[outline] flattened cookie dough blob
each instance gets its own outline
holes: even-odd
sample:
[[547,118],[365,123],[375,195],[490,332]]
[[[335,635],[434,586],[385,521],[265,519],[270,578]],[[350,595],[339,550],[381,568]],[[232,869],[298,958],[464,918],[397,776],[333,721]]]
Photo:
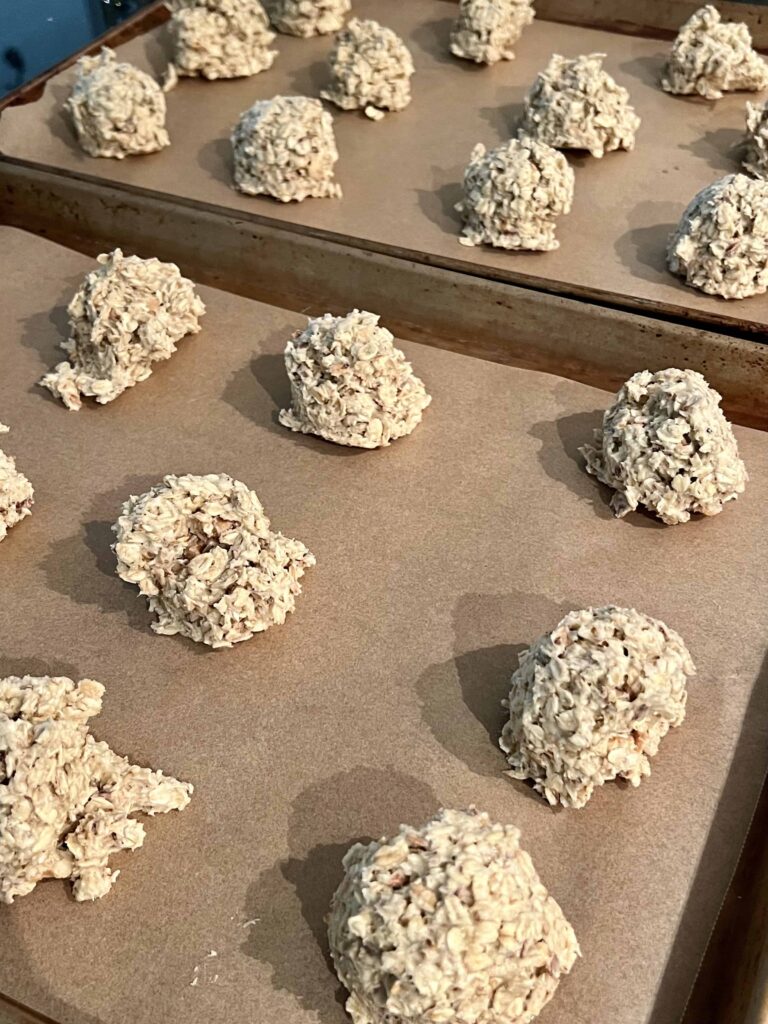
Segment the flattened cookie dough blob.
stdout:
[[557,626],[520,655],[508,701],[509,719],[502,731],[500,746],[507,756],[512,778],[532,781],[534,789],[551,803],[580,809],[589,801],[596,787],[621,776],[635,786],[650,773],[650,761],[668,730],[681,724],[685,715],[687,678],[696,674],[694,664],[680,636],[660,621],[630,609],[612,606],[571,612]]
[[153,153],[169,145],[170,140],[165,127],[166,103],[162,89],[148,74],[128,63],[118,63],[114,51],[104,47],[97,56],[81,58],[77,63],[77,76],[70,96],[64,105],[71,116],[80,146],[90,156],[122,159],[129,155]]
[[698,9],[684,24],[675,40],[661,80],[662,89],[673,94],[697,94],[709,100],[720,99],[725,91],[759,91],[768,87],[768,65],[753,48],[750,32],[745,23],[723,22],[717,9],[710,4]]
[[173,14],[170,24],[174,47],[174,65],[178,74],[185,76],[201,76],[211,80],[252,76],[271,67],[278,52],[269,48],[275,37],[269,26],[269,20],[260,0],[172,0]]
[[380,120],[387,111],[403,110],[411,101],[410,79],[414,72],[413,60],[407,47],[396,33],[373,20],[361,20],[353,18],[338,35],[329,59],[332,81],[331,86],[320,95],[345,110],[361,109],[373,120]]
[[457,57],[488,65],[504,60],[514,59],[514,48],[524,29],[534,18],[534,10],[531,0],[460,0],[459,15],[451,33],[450,50]]
[[546,69],[539,73],[525,100],[520,132],[558,149],[588,150],[592,156],[600,158],[608,151],[633,149],[640,118],[630,104],[628,91],[617,83],[601,66],[606,54],[594,53],[569,59],[557,54],[553,55]]
[[243,483],[222,474],[201,476],[166,476],[161,483],[139,497],[132,496],[123,506],[121,515],[113,529],[116,535],[117,574],[127,582],[138,585],[156,619],[151,628],[162,635],[180,635],[215,648],[230,647],[274,625],[283,625],[301,591],[300,579],[316,560],[302,543],[272,531],[258,496]]
[[464,199],[456,205],[465,222],[461,242],[468,245],[489,244],[500,248],[516,250],[552,250],[560,247],[555,235],[557,218],[571,210],[574,186],[574,173],[563,154],[546,144],[525,138],[511,140],[488,152],[481,143],[475,147],[464,177]]
[[580,953],[574,930],[540,879],[529,855],[520,848],[518,828],[492,822],[488,815],[472,809],[465,811],[443,809],[419,829],[403,825],[393,838],[352,846],[343,859],[345,876],[333,898],[329,923],[329,946],[338,977],[350,993],[345,1007],[355,1024],[425,1024],[429,1022],[472,1022],[476,1024],[529,1024],[553,996],[561,978],[569,973]]
[[701,190],[685,210],[677,228],[670,238],[667,254],[668,268],[690,286],[726,299],[737,299],[765,293],[768,289],[768,181],[753,179],[743,174],[725,176]]
[[601,429],[596,430],[593,444],[582,448],[587,471],[616,491],[610,504],[619,518],[641,506],[671,525],[688,522],[692,514],[714,515],[722,511],[724,504],[743,492],[748,478],[731,426],[720,408],[721,396],[709,386],[702,375],[692,370],[667,369],[656,373],[645,371],[636,374],[622,386],[613,405],[605,412]]
[[70,336],[61,346],[67,353],[69,360],[60,363],[39,381],[71,410],[80,410],[83,397],[92,397],[100,404],[111,402],[129,388],[149,377],[155,362],[169,359],[181,339],[200,330],[199,319],[206,310],[192,282],[183,277],[175,264],[133,256],[125,257],[120,249],[98,256],[99,267],[87,275],[68,307]]
[[271,0],[268,7],[272,24],[279,32],[302,37],[308,37],[336,32],[342,28],[346,16],[351,9],[351,0]]
[[754,104],[747,101],[746,108],[746,141],[743,159],[743,166],[746,171],[758,178],[768,179],[768,104]]
[[331,115],[324,109],[320,100],[301,96],[278,96],[270,100],[258,101],[242,115],[231,137],[234,151],[234,177],[236,186],[241,192],[251,195],[268,195],[282,202],[301,201],[307,198],[341,198],[341,187],[332,179],[338,156]]
[[431,400],[422,381],[417,377],[402,351],[395,347],[393,335],[379,324],[379,315],[356,310],[342,317],[327,315],[309,320],[307,327],[293,336],[285,349],[285,363],[291,387],[292,406],[279,414],[280,423],[294,431],[313,434],[337,444],[371,449],[386,446],[392,441],[411,433],[421,421],[423,412]]
[[[6,537],[8,530],[26,517],[30,515],[34,499],[34,491],[30,482],[25,475],[16,468],[15,460],[0,449],[0,542]],[[0,423],[0,433],[7,433],[10,428]]]
[[65,677],[12,676],[0,679],[0,770],[0,902],[10,904],[17,897],[29,894],[39,881],[49,878],[72,879],[74,899],[81,902],[106,896],[121,872],[110,868],[108,858],[122,850],[136,850],[144,844],[145,827],[132,816],[139,813],[149,815],[182,809],[189,803],[193,785],[131,763],[91,736],[87,721],[101,711],[104,686],[88,678],[76,683]]

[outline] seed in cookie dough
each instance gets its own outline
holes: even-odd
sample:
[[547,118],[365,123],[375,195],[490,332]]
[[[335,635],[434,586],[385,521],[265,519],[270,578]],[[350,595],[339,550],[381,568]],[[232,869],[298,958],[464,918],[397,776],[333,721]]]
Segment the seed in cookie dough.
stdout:
[[706,5],[695,12],[682,26],[675,40],[661,80],[662,88],[671,94],[697,94],[709,100],[720,99],[725,91],[759,91],[768,87],[768,63],[753,49],[750,32],[746,24],[737,22],[722,22],[720,12],[712,5]]
[[737,299],[765,293],[768,289],[768,181],[753,179],[743,174],[730,174],[701,189],[689,204],[669,242],[667,256],[668,268],[693,288],[727,299]]
[[272,24],[279,32],[302,37],[308,37],[336,32],[342,27],[346,16],[351,9],[351,0],[268,0],[268,8]]
[[68,360],[60,363],[40,381],[71,410],[80,410],[83,397],[94,397],[99,404],[111,402],[125,391],[151,375],[154,362],[169,359],[181,339],[200,330],[199,318],[206,312],[192,282],[183,277],[175,264],[133,256],[125,257],[120,249],[98,256],[99,268],[88,273],[68,307],[70,335],[60,346],[67,352]]
[[[9,529],[15,525],[31,513],[34,496],[33,488],[26,476],[17,469],[13,458],[0,449],[0,542],[6,537]],[[6,426],[0,423],[0,433],[7,433],[10,429]]]
[[361,20],[353,18],[338,35],[329,59],[332,81],[330,87],[321,92],[321,96],[345,110],[362,109],[370,119],[379,120],[389,111],[403,110],[411,101],[410,79],[414,72],[413,61],[409,50],[397,34],[373,20]]
[[379,324],[378,314],[354,310],[345,316],[335,317],[329,314],[313,319],[288,342],[285,352],[285,363],[291,386],[292,406],[279,414],[279,421],[291,430],[315,435],[338,444],[371,449],[386,446],[392,441],[411,433],[420,422],[431,398],[401,351],[395,347],[393,335]]
[[162,89],[147,73],[128,63],[118,63],[114,51],[106,47],[95,57],[85,56],[76,63],[77,75],[70,97],[64,105],[71,116],[80,145],[90,156],[122,159],[129,155],[153,153],[169,145],[170,140],[165,127],[166,103]]
[[283,202],[301,201],[309,197],[322,198],[340,198],[342,189],[334,180],[334,166],[338,159],[332,117],[323,107],[320,100],[301,96],[277,96],[270,100],[260,100],[242,114],[231,138],[234,151],[234,179],[238,190],[250,195],[268,195]]
[[125,502],[114,530],[116,537],[117,574],[127,582],[137,585],[156,617],[152,630],[163,635],[179,635],[215,648],[230,647],[274,625],[283,625],[301,591],[300,579],[316,560],[303,544],[273,531],[255,491],[224,474],[212,475],[168,475],[148,492]]
[[533,781],[533,788],[551,803],[580,809],[590,800],[596,787],[620,777],[637,786],[650,772],[650,762],[667,732],[684,721],[687,696],[686,680],[695,674],[694,664],[680,636],[660,621],[633,610],[610,606],[571,612],[553,629],[520,654],[507,703],[509,718],[502,731],[500,746],[507,756],[511,778]]
[[617,83],[601,66],[606,54],[594,53],[569,59],[555,53],[544,71],[539,73],[525,100],[523,116],[519,132],[558,149],[588,150],[592,156],[600,158],[607,152],[621,149],[630,150],[634,148],[636,132],[640,124],[640,119],[630,104],[628,91]]
[[596,430],[593,443],[582,448],[588,472],[616,491],[610,502],[618,518],[641,506],[670,525],[688,522],[692,514],[711,516],[721,512],[725,503],[734,499],[744,491],[748,478],[731,426],[720,408],[721,397],[697,371],[668,369],[654,373],[643,371],[636,374],[623,385],[610,408],[604,414],[602,426]]
[[524,28],[534,20],[534,10],[531,0],[460,0],[459,14],[451,34],[450,50],[455,56],[479,63],[490,65],[502,60],[511,60],[515,56],[513,48],[518,41]]
[[170,0],[173,13],[170,24],[174,48],[174,65],[178,74],[186,76],[201,76],[211,80],[252,76],[271,67],[278,52],[269,48],[275,37],[269,26],[269,20],[260,0]]
[[109,857],[123,850],[136,850],[144,844],[145,826],[132,816],[140,813],[150,815],[183,809],[189,803],[193,785],[133,764],[91,736],[87,721],[101,711],[104,686],[88,678],[76,683],[65,677],[12,676],[0,679],[0,734],[3,753],[0,764],[0,903],[12,903],[15,898],[32,892],[38,882],[47,878],[72,879],[75,901],[95,900],[107,895],[121,871],[109,868]]
[[352,846],[343,858],[344,878],[333,898],[329,920],[329,946],[338,977],[349,992],[346,1008],[355,1024],[419,1024],[462,1021],[489,1024],[529,1024],[553,997],[561,979],[571,971],[580,952],[575,933],[557,902],[542,883],[529,855],[521,848],[518,828],[494,823],[487,814],[472,808],[466,811],[444,809],[419,828],[403,825],[394,837]]
[[464,177],[464,198],[456,206],[465,223],[460,241],[466,245],[489,244],[500,248],[518,250],[552,250],[559,247],[555,232],[557,218],[570,210],[573,196],[574,173],[563,154],[544,143],[523,137],[506,142],[488,152],[482,144],[475,147]]

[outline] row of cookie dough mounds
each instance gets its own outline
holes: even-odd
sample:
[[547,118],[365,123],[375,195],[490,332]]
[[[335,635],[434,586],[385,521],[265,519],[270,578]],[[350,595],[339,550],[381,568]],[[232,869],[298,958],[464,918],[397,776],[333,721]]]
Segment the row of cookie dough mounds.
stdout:
[[82,902],[106,896],[120,873],[109,868],[109,857],[122,850],[136,850],[144,844],[145,828],[132,816],[139,813],[149,815],[182,809],[189,803],[193,785],[131,763],[91,736],[87,721],[101,711],[104,686],[89,678],[76,683],[66,677],[13,676],[0,679],[0,796],[0,902],[8,903],[31,892],[39,881],[49,878],[72,879],[74,899]]
[[344,878],[333,898],[329,920],[329,946],[338,977],[349,992],[346,1008],[355,1024],[418,1024],[465,1021],[480,1024],[529,1024],[552,998],[561,978],[569,973],[581,953],[574,930],[540,879],[529,855],[521,848],[518,828],[492,822],[488,815],[471,808],[466,811],[443,809],[421,827],[402,826],[394,837],[352,846],[343,858]]
[[[34,498],[33,486],[27,478],[16,466],[15,459],[0,449],[0,541],[4,540],[11,528],[31,514]],[[0,423],[0,434],[9,432],[9,428]]]

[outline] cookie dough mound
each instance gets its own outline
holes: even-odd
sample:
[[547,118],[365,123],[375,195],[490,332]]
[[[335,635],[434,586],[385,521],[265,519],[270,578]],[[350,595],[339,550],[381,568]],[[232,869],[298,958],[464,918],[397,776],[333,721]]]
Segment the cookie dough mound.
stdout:
[[80,410],[83,396],[94,397],[99,404],[111,402],[128,389],[151,375],[153,362],[168,359],[176,350],[176,345],[184,336],[200,331],[199,317],[206,311],[191,282],[183,277],[175,264],[133,256],[125,257],[120,249],[98,256],[100,267],[87,275],[68,307],[70,338],[60,345],[68,353],[68,360],[60,363],[40,381],[71,410]]
[[563,154],[544,143],[525,138],[511,140],[488,152],[481,143],[474,148],[464,179],[464,199],[456,205],[465,222],[461,243],[469,245],[489,244],[504,249],[551,250],[559,247],[555,232],[557,217],[570,211],[574,187],[574,173]]
[[570,612],[557,626],[520,655],[508,701],[509,717],[499,742],[508,759],[511,778],[533,781],[533,788],[551,803],[580,809],[589,801],[596,787],[621,776],[636,787],[650,772],[649,758],[656,754],[662,737],[684,720],[687,695],[686,678],[695,674],[694,664],[681,637],[662,622],[631,609],[608,607]]
[[763,59],[752,47],[752,41],[747,24],[722,22],[720,13],[713,5],[706,5],[694,13],[682,26],[674,43],[661,80],[662,88],[671,94],[697,94],[709,100],[720,99],[725,91],[759,91],[768,87],[768,66]]
[[534,11],[531,0],[460,0],[459,14],[451,35],[450,49],[455,56],[483,64],[493,64],[501,60],[511,60],[515,56],[513,48],[521,36],[523,29],[533,21]]
[[753,104],[749,102],[746,105],[746,142],[742,164],[746,171],[758,178],[768,179],[768,104]]
[[80,146],[89,156],[121,158],[134,154],[153,153],[169,145],[170,140],[165,127],[166,107],[165,97],[159,85],[146,73],[128,63],[118,63],[114,51],[104,47],[98,56],[81,58],[77,63],[77,75],[71,95],[64,105],[71,115]]
[[229,647],[273,626],[283,624],[301,590],[299,580],[316,559],[302,543],[272,531],[258,496],[244,484],[224,474],[167,476],[147,493],[127,500],[114,530],[116,535],[117,574],[125,581],[137,585],[157,618],[151,628],[164,636],[178,634],[214,648]]
[[676,230],[670,238],[667,255],[668,266],[673,273],[682,277],[689,286],[728,299],[737,299],[765,293],[768,289],[768,181],[754,179],[742,174],[725,176],[701,190],[687,207]]
[[354,18],[338,35],[329,59],[332,78],[331,87],[321,92],[321,96],[345,110],[362,109],[373,121],[382,118],[386,111],[400,111],[411,102],[410,79],[414,72],[413,60],[408,49],[397,34],[373,20],[361,20]]
[[[32,485],[25,475],[16,468],[15,460],[0,449],[0,542],[6,537],[8,530],[30,514],[33,503],[34,493]],[[7,433],[10,428],[0,423],[0,433]]]
[[107,894],[121,872],[109,869],[109,857],[122,850],[135,850],[144,844],[145,828],[131,816],[140,813],[151,815],[184,808],[189,803],[192,785],[131,763],[91,736],[87,721],[101,711],[104,686],[89,678],[76,683],[67,677],[10,677],[0,679],[0,796],[0,902],[10,904],[14,898],[28,894],[45,878],[71,878],[76,901],[94,900]]
[[576,937],[561,908],[542,883],[528,854],[520,848],[518,828],[493,823],[488,815],[471,808],[467,811],[443,810],[419,829],[403,825],[393,838],[351,847],[343,859],[345,876],[333,898],[329,923],[330,949],[338,977],[350,993],[346,1006],[354,1024],[423,1024],[427,1022],[472,1022],[476,1024],[529,1024],[554,995],[561,977],[569,973],[580,953]]
[[601,68],[605,54],[594,53],[569,59],[557,54],[553,55],[546,69],[538,75],[525,100],[524,112],[520,132],[556,148],[586,150],[599,159],[604,153],[620,149],[629,150],[634,148],[636,132],[641,121],[629,101],[629,93]]
[[393,335],[379,324],[379,315],[355,310],[343,317],[328,315],[309,320],[307,327],[293,336],[285,349],[285,363],[291,386],[292,407],[279,413],[280,422],[293,431],[316,435],[337,444],[371,449],[388,445],[391,441],[412,433],[432,399],[401,351],[395,347]]
[[301,96],[278,96],[270,100],[258,101],[242,115],[231,137],[234,151],[234,176],[236,187],[244,193],[251,195],[268,195],[283,202],[301,201],[309,197],[322,198],[341,198],[341,187],[332,179],[338,156],[331,115],[324,109],[320,100]]
[[748,478],[732,429],[719,406],[721,396],[709,386],[702,375],[692,370],[667,369],[656,373],[645,371],[636,374],[622,386],[613,405],[604,413],[602,428],[596,430],[593,444],[583,447],[587,471],[616,491],[610,503],[619,518],[642,506],[670,525],[687,522],[693,514],[714,515],[722,511],[724,504],[743,492]]
[[351,9],[351,0],[272,0],[269,10],[272,24],[279,32],[302,37],[308,37],[336,32],[343,27],[345,17]]
[[175,0],[171,26],[174,49],[174,64],[178,73],[185,76],[201,76],[211,80],[252,76],[271,67],[278,52],[269,48],[275,37],[269,26],[269,20],[260,0]]

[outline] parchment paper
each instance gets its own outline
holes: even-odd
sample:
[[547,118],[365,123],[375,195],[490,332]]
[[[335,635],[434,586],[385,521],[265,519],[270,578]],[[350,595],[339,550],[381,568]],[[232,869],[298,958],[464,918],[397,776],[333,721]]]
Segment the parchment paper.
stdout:
[[[91,262],[56,245],[7,228],[0,230],[0,267],[3,283],[1,418],[13,428],[2,442],[37,488],[35,512],[0,545],[1,672],[90,675],[107,685],[104,713],[93,724],[94,734],[131,759],[195,783],[189,809],[148,821],[145,848],[114,859],[122,874],[110,896],[92,905],[74,904],[64,882],[49,881],[0,912],[0,990],[65,1024],[240,1024],[247,1020],[288,1024],[343,1024],[345,1016],[327,960],[323,919],[349,843],[424,820],[441,805],[477,805],[518,826],[542,876],[574,925],[585,955],[540,1020],[545,1024],[673,1024],[681,1010],[737,857],[764,774],[768,748],[765,654],[768,607],[764,512],[768,498],[768,436],[748,429],[736,429],[752,479],[746,495],[717,518],[668,529],[641,515],[613,520],[603,491],[583,471],[576,454],[610,397],[603,392],[554,377],[402,343],[435,398],[417,432],[383,451],[355,452],[291,434],[274,421],[289,393],[279,353],[302,316],[205,288],[205,327],[147,380],[110,405],[69,412],[33,384],[57,359],[66,302]],[[636,606],[681,631],[698,664],[685,724],[668,737],[640,789],[606,785],[583,811],[553,812],[523,784],[509,781],[496,740],[504,717],[499,705],[519,650],[571,609],[611,601]],[[144,599],[115,576],[110,529],[122,501],[169,473],[228,472],[256,489],[276,528],[307,543],[319,560],[288,623],[231,650],[216,651],[151,633]]]
[[[445,0],[357,0],[355,10],[361,17],[377,17],[403,35],[415,56],[412,106],[377,123],[333,107],[341,159],[337,167],[345,198],[289,204],[237,194],[231,187],[230,132],[240,113],[257,99],[284,93],[317,95],[327,79],[328,38],[305,40],[278,36],[279,56],[271,70],[246,80],[210,83],[186,80],[168,97],[171,147],[160,154],[117,161],[86,157],[78,148],[60,106],[71,90],[72,68],[53,78],[40,102],[4,111],[0,126],[0,150],[10,156],[72,173],[282,222],[307,231],[418,260],[554,290],[759,331],[768,324],[768,296],[730,302],[698,293],[667,272],[664,253],[667,236],[698,189],[740,166],[734,150],[743,133],[747,94],[732,94],[715,103],[666,95],[656,83],[670,43],[541,21],[527,28],[517,47],[517,59],[485,69],[451,57],[446,47],[456,5]],[[633,153],[611,153],[601,160],[582,155],[572,158],[577,171],[574,208],[557,229],[562,248],[554,253],[509,253],[488,248],[468,249],[457,242],[461,223],[452,207],[460,197],[463,172],[476,142],[492,146],[511,135],[527,88],[555,50],[570,56],[597,51],[609,54],[604,66],[627,88],[643,121]],[[121,57],[159,72],[168,60],[168,29],[163,27],[118,49]]]

